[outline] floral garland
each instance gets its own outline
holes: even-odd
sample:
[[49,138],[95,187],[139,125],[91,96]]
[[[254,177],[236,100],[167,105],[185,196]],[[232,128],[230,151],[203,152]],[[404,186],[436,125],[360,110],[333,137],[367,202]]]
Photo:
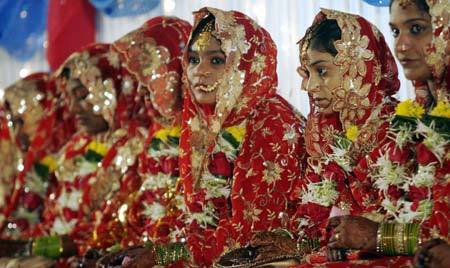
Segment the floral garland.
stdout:
[[233,172],[233,164],[240,150],[242,142],[246,133],[246,123],[244,120],[241,124],[222,129],[219,134],[211,157],[208,170],[205,170],[200,181],[200,190],[194,195],[204,200],[196,200],[198,202],[194,209],[191,208],[189,213],[186,213],[186,222],[189,224],[195,221],[204,228],[208,226],[217,226],[218,221],[221,217],[220,213],[227,213],[219,209],[226,204],[231,192],[231,180]]
[[51,174],[56,168],[56,159],[51,155],[47,155],[33,165],[33,169],[28,172],[27,173],[23,192],[18,206],[13,213],[5,230],[7,237],[17,239],[23,236],[27,237],[30,225],[39,223],[42,219],[41,218],[42,206],[51,186]]
[[[450,102],[440,101],[433,110],[427,113],[421,105],[411,100],[407,100],[397,104],[396,113],[391,122],[390,135],[392,142],[387,144],[383,153],[378,158],[374,164],[375,168],[371,174],[375,188],[381,192],[383,200],[381,204],[388,217],[394,218],[397,222],[406,223],[413,221],[424,222],[431,214],[433,205],[432,188],[438,171],[450,157],[448,151],[450,136]],[[449,180],[449,174],[445,174],[445,179]]]
[[[170,242],[175,242],[177,239],[176,235],[180,231],[177,224],[171,224],[167,227],[167,223],[172,223],[176,221],[178,217],[184,209],[182,201],[182,193],[176,190],[179,179],[178,158],[179,141],[181,128],[178,126],[159,129],[155,132],[152,138],[146,155],[151,158],[154,164],[149,170],[141,171],[140,174],[144,179],[139,191],[138,196],[135,200],[133,206],[139,206],[146,221],[144,241],[152,240],[155,242],[168,234]],[[150,161],[146,161],[149,162],[140,164],[151,165]],[[141,199],[145,200],[142,206]],[[133,213],[134,209],[129,212]]]
[[75,142],[72,147],[68,147],[65,154],[57,160],[58,167],[55,171],[58,180],[62,182],[62,190],[60,194],[55,200],[57,208],[62,213],[63,217],[56,217],[51,228],[53,233],[60,234],[66,234],[70,232],[76,224],[77,212],[80,208],[80,201],[83,195],[83,188],[81,187],[79,179],[97,170],[98,167],[103,158],[108,151],[108,146],[101,142],[82,137]]

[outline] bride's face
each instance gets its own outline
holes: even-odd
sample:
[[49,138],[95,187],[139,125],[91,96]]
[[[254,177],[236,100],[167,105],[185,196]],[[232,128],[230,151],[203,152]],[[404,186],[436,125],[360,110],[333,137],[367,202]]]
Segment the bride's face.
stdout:
[[308,75],[306,86],[306,91],[308,92],[319,112],[327,114],[333,113],[333,106],[335,102],[335,97],[333,91],[342,84],[342,75],[339,67],[333,63],[334,57],[333,55],[327,52],[323,52],[309,48],[307,51],[307,61],[306,68]]
[[217,86],[220,79],[222,79],[225,69],[226,56],[221,49],[219,40],[215,39],[209,32],[202,32],[195,42],[192,45],[189,50],[188,59],[189,61],[187,69],[187,77],[195,100],[200,104],[216,104],[216,99]]

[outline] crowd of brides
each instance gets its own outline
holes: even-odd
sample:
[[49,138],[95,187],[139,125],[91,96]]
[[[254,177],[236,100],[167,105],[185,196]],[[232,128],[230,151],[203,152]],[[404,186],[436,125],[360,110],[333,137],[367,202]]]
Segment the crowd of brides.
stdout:
[[363,17],[334,10],[321,9],[299,43],[299,74],[310,101],[310,112],[306,119],[277,93],[277,48],[269,33],[242,12],[203,8],[194,13],[194,26],[176,17],[156,17],[111,44],[92,44],[72,54],[54,73],[33,73],[6,88],[0,111],[0,267],[231,267],[284,266],[307,267],[450,267],[449,225],[450,207],[450,2],[446,0],[392,0],[390,8],[390,25],[394,39],[394,55],[403,67],[405,77],[414,84],[416,99],[399,102],[395,97],[400,85],[396,62],[381,32]]

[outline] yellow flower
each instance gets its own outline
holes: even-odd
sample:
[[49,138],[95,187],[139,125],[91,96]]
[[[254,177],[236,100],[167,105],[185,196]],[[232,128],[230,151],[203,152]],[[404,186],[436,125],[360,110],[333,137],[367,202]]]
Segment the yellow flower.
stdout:
[[430,113],[430,115],[440,117],[450,118],[450,102],[446,101],[439,101],[436,106]]
[[48,155],[41,159],[40,164],[47,166],[50,172],[52,172],[56,169],[57,165],[56,163],[56,159],[49,155]]
[[91,141],[88,145],[87,150],[90,150],[95,152],[100,155],[104,156],[107,153],[108,149],[105,144],[95,141]]
[[357,126],[355,125],[350,125],[352,126],[348,127],[345,134],[347,139],[348,139],[353,142],[355,141],[358,136],[359,132],[359,130]]
[[171,128],[169,133],[168,135],[172,137],[180,137],[181,129],[181,127],[180,126],[176,126],[172,128]]
[[421,118],[425,111],[423,107],[419,104],[415,102],[410,99],[408,99],[398,104],[396,108],[396,115],[401,116],[419,118]]
[[159,139],[163,141],[163,142],[167,142],[168,140],[168,136],[170,132],[170,129],[164,128],[161,129],[156,132],[155,131],[154,137]]
[[246,133],[246,131],[245,127],[242,127],[232,126],[225,129],[225,130],[231,134],[239,143],[241,143]]

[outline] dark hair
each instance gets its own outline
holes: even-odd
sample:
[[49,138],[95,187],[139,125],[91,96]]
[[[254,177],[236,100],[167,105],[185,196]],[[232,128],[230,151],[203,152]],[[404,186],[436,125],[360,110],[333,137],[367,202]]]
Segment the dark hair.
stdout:
[[66,67],[64,68],[63,69],[61,73],[61,77],[68,79],[70,78],[70,69]]
[[[426,1],[427,0],[408,0],[410,1],[421,11],[425,12],[429,14],[429,6]],[[391,11],[391,8],[394,1],[397,1],[395,0],[391,0],[390,4],[389,5],[389,11]]]
[[312,29],[309,43],[309,47],[314,50],[317,50],[323,52],[328,52],[334,56],[338,53],[334,45],[334,42],[341,39],[341,30],[336,20],[332,19],[326,19],[314,28]]
[[211,14],[209,14],[199,22],[195,29],[194,29],[192,33],[192,37],[190,42],[188,46],[188,49],[191,50],[191,47],[193,43],[194,43],[198,36],[203,30],[206,25],[212,21],[212,24],[214,28],[215,17]]

